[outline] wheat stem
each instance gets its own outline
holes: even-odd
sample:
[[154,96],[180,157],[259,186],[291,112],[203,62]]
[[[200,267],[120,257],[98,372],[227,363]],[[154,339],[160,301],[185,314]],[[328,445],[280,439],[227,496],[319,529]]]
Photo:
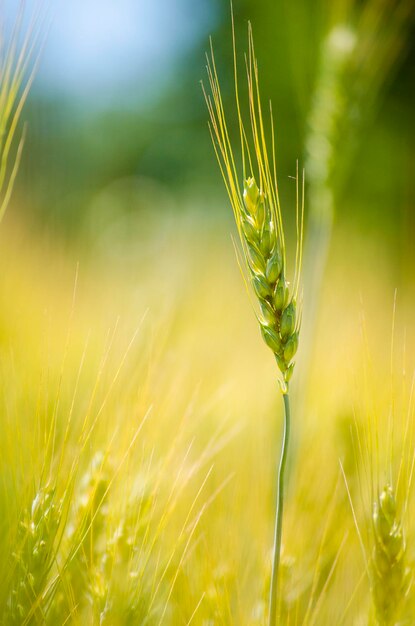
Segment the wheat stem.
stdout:
[[273,560],[269,604],[269,626],[275,626],[277,617],[278,595],[278,578],[281,547],[282,528],[284,497],[285,472],[290,432],[290,405],[288,389],[283,393],[284,407],[284,427],[282,447],[279,464],[277,482],[277,500],[274,539]]

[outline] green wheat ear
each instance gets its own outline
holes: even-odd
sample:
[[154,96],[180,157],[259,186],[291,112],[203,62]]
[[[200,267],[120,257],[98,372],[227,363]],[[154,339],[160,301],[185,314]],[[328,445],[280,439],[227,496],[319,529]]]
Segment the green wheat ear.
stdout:
[[402,526],[397,516],[397,508],[393,489],[388,484],[381,492],[374,504],[372,519],[373,523],[374,545],[371,570],[372,584],[372,597],[377,621],[380,626],[392,626],[396,624],[403,601],[409,589],[410,581],[410,570],[407,566],[406,559],[406,546]]
[[250,282],[258,300],[259,308],[257,315],[262,336],[266,344],[274,353],[278,367],[282,375],[282,387],[285,391],[294,369],[294,357],[297,351],[301,317],[298,300],[302,254],[304,202],[299,202],[299,184],[297,167],[296,186],[297,242],[294,281],[291,289],[287,276],[285,240],[276,173],[273,123],[271,110],[271,159],[268,153],[259,89],[257,61],[255,57],[252,30],[249,24],[249,47],[247,64],[248,102],[251,124],[249,140],[242,118],[239,103],[236,61],[235,66],[236,100],[242,153],[242,174],[237,171],[224,112],[219,82],[212,47],[207,69],[211,94],[204,92],[210,118],[210,129],[215,150],[234,213]]
[[282,524],[284,496],[284,479],[290,428],[289,382],[293,373],[295,356],[298,346],[301,316],[298,310],[298,301],[302,254],[304,202],[304,177],[301,206],[300,210],[298,166],[296,180],[296,203],[297,239],[295,259],[295,271],[292,289],[287,279],[286,253],[283,223],[278,190],[275,161],[275,146],[272,113],[270,108],[271,157],[269,157],[259,89],[258,68],[254,50],[252,31],[250,24],[248,30],[249,49],[246,61],[247,73],[250,130],[249,135],[243,123],[239,99],[234,29],[233,36],[235,92],[242,160],[242,172],[237,171],[224,110],[212,46],[207,68],[211,94],[204,93],[210,118],[210,130],[215,151],[235,217],[249,281],[256,295],[258,303],[257,317],[263,339],[274,355],[281,375],[279,380],[284,402],[284,433],[277,480],[278,489],[269,611],[269,626],[276,626],[278,612],[278,576],[281,546]]
[[244,181],[244,206],[239,216],[241,239],[250,276],[251,283],[258,299],[260,308],[259,321],[263,339],[274,354],[285,383],[290,380],[294,366],[293,360],[298,346],[299,323],[295,293],[290,293],[289,284],[286,279],[284,239],[282,230],[279,226],[276,213],[269,195],[259,189],[254,178],[250,177]]
[[12,568],[14,584],[8,599],[5,615],[5,622],[11,626],[30,622],[43,623],[44,619],[43,604],[48,575],[55,559],[56,542],[61,523],[63,502],[57,498],[54,488],[47,487],[38,489],[30,507],[25,511],[19,526],[16,543],[16,548],[13,554],[14,564]]

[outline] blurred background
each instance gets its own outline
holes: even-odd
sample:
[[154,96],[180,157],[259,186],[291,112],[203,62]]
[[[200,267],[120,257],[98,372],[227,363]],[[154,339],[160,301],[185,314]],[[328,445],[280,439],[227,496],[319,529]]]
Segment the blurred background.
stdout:
[[[81,467],[98,449],[120,459],[132,441],[132,431],[151,405],[153,417],[144,428],[125,479],[112,501],[114,517],[138,467],[152,497],[165,481],[165,490],[156,502],[169,502],[171,476],[186,483],[171,530],[161,535],[168,555],[187,517],[202,481],[207,512],[189,558],[176,562],[180,577],[169,570],[160,585],[160,616],[167,603],[172,624],[188,623],[202,596],[200,624],[264,624],[273,512],[275,452],[279,444],[281,408],[276,390],[275,363],[261,340],[235,257],[233,217],[211,143],[200,80],[206,82],[205,55],[212,39],[234,150],[238,154],[238,134],[234,93],[231,19],[229,0],[27,0],[23,6],[27,26],[40,8],[45,37],[33,86],[22,116],[28,127],[23,157],[11,202],[0,229],[0,349],[4,454],[0,463],[5,479],[0,493],[11,527],[20,507],[11,492],[20,491],[28,503],[42,476],[43,427],[56,418],[56,450],[64,439],[68,413],[81,425],[91,392],[97,407],[97,431],[82,451]],[[368,592],[361,582],[363,564],[338,461],[342,459],[360,520],[371,515],[370,495],[360,500],[360,478],[370,474],[351,443],[351,426],[390,416],[393,381],[403,393],[396,405],[399,420],[413,413],[413,397],[408,393],[415,343],[415,221],[414,190],[415,30],[413,2],[401,0],[233,0],[241,100],[246,96],[244,69],[248,20],[252,22],[264,109],[272,99],[281,202],[290,250],[295,240],[295,177],[297,159],[306,176],[306,227],[303,328],[294,388],[294,423],[284,562],[286,623],[313,623],[319,609],[319,624],[367,623]],[[21,4],[15,0],[1,2],[6,40]],[[338,569],[328,601],[318,602],[334,563]],[[393,472],[386,454],[377,458],[379,481]],[[159,555],[145,564],[156,580],[165,563]],[[396,460],[400,458],[401,428],[396,427]],[[324,531],[320,515],[333,505]],[[325,554],[315,574],[316,550]]]
[[[38,223],[67,235],[81,232],[92,218],[100,229],[98,202],[121,181],[132,184],[154,184],[159,192],[168,194],[180,213],[189,199],[198,211],[202,200],[208,201],[205,210],[224,213],[224,197],[207,129],[206,111],[199,82],[205,79],[205,54],[212,36],[229,119],[234,123],[229,4],[226,0],[180,0],[100,2],[76,0],[70,3],[51,3],[50,22],[36,80],[25,115],[29,128],[24,167],[19,178],[19,193],[30,187],[30,206],[26,208]],[[410,4],[379,2],[366,3],[346,1],[330,3],[301,0],[276,2],[240,0],[233,5],[242,72],[248,19],[253,24],[264,102],[272,98],[278,144],[279,175],[284,200],[297,159],[304,165],[316,89],[325,79],[330,117],[331,100],[340,100],[336,132],[335,181],[339,218],[375,235],[385,235],[402,255],[409,253],[414,225],[410,209],[413,160],[414,52]],[[349,71],[340,68],[336,86],[324,61],[324,40],[338,27],[340,55],[354,55],[346,46],[361,47]],[[116,214],[140,213],[138,197],[119,201]],[[27,17],[38,2],[27,2]],[[151,212],[164,210],[157,201]],[[343,43],[341,29],[347,32]]]
[[[228,121],[238,155],[233,75],[230,4],[225,0],[96,1],[48,2],[29,0],[22,5],[25,23],[43,22],[44,40],[34,83],[25,111],[27,134],[23,160],[5,228],[17,224],[44,245],[59,246],[70,265],[79,262],[81,278],[91,266],[101,275],[131,280],[142,311],[150,306],[153,319],[163,324],[163,307],[180,310],[180,290],[187,289],[195,254],[204,257],[201,272],[208,274],[213,251],[206,243],[208,233],[215,240],[217,258],[227,264],[233,223],[207,127],[207,113],[200,82],[206,81],[205,56],[212,38]],[[294,236],[295,171],[297,159],[306,176],[306,226],[302,371],[308,380],[319,313],[330,310],[322,302],[325,287],[329,297],[341,298],[333,317],[355,302],[357,310],[377,309],[374,278],[385,277],[383,311],[390,317],[396,288],[403,303],[414,298],[414,123],[414,12],[410,1],[356,0],[275,2],[241,0],[233,4],[242,102],[246,93],[244,60],[249,19],[253,26],[264,107],[272,100],[277,146],[277,161],[281,200],[289,236]],[[6,32],[16,20],[19,3],[5,1]],[[142,280],[150,281],[151,290],[139,289]],[[160,274],[150,269],[164,267]],[[331,283],[343,289],[328,289]]]

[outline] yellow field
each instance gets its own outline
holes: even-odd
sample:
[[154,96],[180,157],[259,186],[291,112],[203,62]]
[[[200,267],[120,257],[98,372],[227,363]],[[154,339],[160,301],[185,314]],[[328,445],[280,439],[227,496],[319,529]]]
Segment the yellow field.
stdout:
[[[271,557],[276,462],[279,454],[282,407],[272,355],[263,344],[237,264],[230,235],[233,228],[224,198],[222,211],[201,206],[199,211],[151,208],[123,221],[92,220],[88,233],[70,244],[33,229],[12,206],[0,232],[1,492],[1,604],[4,623],[145,624],[265,624]],[[413,457],[414,290],[409,266],[397,295],[393,330],[394,293],[398,274],[382,240],[358,235],[347,222],[335,233],[321,300],[311,371],[301,373],[301,346],[293,406],[293,444],[290,451],[288,490],[283,532],[282,624],[367,624],[371,613],[370,587],[365,564],[374,549],[370,520],[376,492],[392,479],[408,547],[408,566],[414,547],[413,491],[409,492]],[[413,624],[415,608],[409,592],[399,624]],[[46,519],[44,526],[29,526],[34,519]],[[25,554],[33,544],[41,557]]]

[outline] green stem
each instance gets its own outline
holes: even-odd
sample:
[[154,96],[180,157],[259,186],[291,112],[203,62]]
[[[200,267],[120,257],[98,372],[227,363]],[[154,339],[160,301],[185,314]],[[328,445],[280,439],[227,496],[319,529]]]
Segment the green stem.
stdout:
[[282,526],[284,498],[284,479],[290,431],[290,407],[288,390],[283,394],[284,404],[284,429],[282,447],[278,472],[277,487],[278,489],[274,537],[273,560],[271,583],[269,605],[269,626],[275,626],[277,617],[278,593],[278,578],[281,546]]

